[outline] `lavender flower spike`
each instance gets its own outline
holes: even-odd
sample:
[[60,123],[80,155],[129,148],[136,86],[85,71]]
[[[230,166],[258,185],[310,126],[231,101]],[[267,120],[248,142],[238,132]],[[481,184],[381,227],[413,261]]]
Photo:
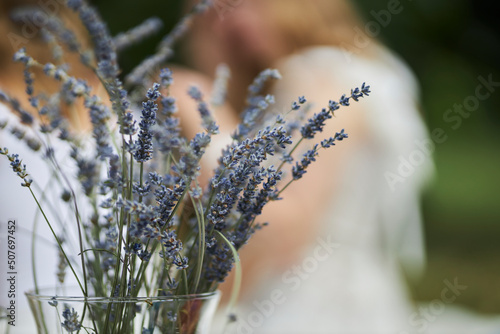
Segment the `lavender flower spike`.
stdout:
[[209,110],[207,104],[203,100],[203,96],[201,92],[198,87],[194,86],[189,88],[188,93],[198,104],[198,110],[202,118],[202,124],[208,133],[214,134],[218,134],[218,127]]
[[163,27],[163,23],[160,19],[156,17],[152,17],[143,22],[139,26],[135,27],[128,31],[120,34],[114,37],[113,41],[115,45],[117,52],[119,52],[139,42],[157,32]]
[[97,59],[99,72],[106,80],[111,81],[117,78],[118,72],[117,57],[113,41],[106,25],[102,20],[100,16],[94,8],[88,5],[87,1],[83,0],[68,0],[67,3],[68,7],[78,13],[82,22],[88,31],[94,45],[94,49]]
[[29,179],[28,178],[28,174],[29,175],[26,170],[26,165],[22,164],[22,162],[19,158],[18,154],[9,154],[7,148],[1,149],[0,147],[0,155],[5,155],[9,159],[12,170],[22,179],[23,179],[24,183],[20,184],[24,187],[30,187],[33,180]]
[[153,135],[150,128],[156,123],[156,113],[158,109],[158,106],[155,101],[160,97],[160,84],[155,83],[152,89],[149,89],[146,95],[149,101],[143,103],[141,121],[139,124],[140,131],[139,136],[136,142],[137,149],[134,153],[135,160],[139,162],[144,162],[149,160],[152,158],[153,148]]
[[249,86],[248,91],[249,92],[248,99],[257,95],[263,90],[265,84],[271,79],[273,79],[278,80],[282,78],[281,75],[278,70],[274,69],[266,69],[257,76],[252,84]]
[[82,326],[79,322],[77,313],[72,307],[71,311],[68,306],[63,312],[62,314],[64,319],[65,319],[63,323],[61,323],[62,327],[66,330],[71,333],[80,330]]

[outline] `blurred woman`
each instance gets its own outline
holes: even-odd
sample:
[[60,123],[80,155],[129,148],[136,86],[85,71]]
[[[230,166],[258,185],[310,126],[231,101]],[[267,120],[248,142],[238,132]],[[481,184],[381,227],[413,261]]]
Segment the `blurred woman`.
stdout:
[[[298,96],[305,96],[312,105],[311,115],[364,82],[370,84],[373,92],[369,97],[340,110],[323,131],[325,139],[344,128],[349,135],[349,140],[321,153],[318,162],[311,166],[304,178],[283,192],[284,201],[273,202],[264,211],[260,220],[270,222],[269,226],[258,232],[242,250],[244,292],[238,313],[239,320],[232,330],[242,333],[403,333],[417,330],[408,320],[412,310],[401,269],[414,276],[419,274],[424,264],[424,256],[419,197],[421,189],[432,170],[431,156],[420,148],[431,143],[418,110],[418,89],[413,74],[397,56],[364,32],[364,27],[347,0],[248,0],[239,2],[232,7],[221,1],[215,1],[215,10],[203,16],[193,30],[185,53],[194,68],[207,76],[215,72],[216,65],[221,62],[227,63],[233,72],[228,95],[229,108],[219,114],[222,134],[229,141],[229,133],[235,128],[239,112],[243,107],[248,86],[257,73],[268,67],[279,69],[283,79],[274,83],[268,91],[276,97],[276,103],[272,108],[275,113],[286,113]],[[178,91],[172,94],[179,96],[188,84],[205,80],[198,73],[177,69],[175,78]],[[193,124],[189,103],[180,101],[180,114]],[[420,156],[418,163],[411,158],[416,152]],[[210,91],[206,78],[202,87]]]

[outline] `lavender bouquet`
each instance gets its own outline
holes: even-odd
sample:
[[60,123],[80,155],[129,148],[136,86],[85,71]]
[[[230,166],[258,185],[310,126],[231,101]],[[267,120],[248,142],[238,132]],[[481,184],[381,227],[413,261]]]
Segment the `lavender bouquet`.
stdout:
[[[212,296],[234,266],[236,278],[230,305],[236,301],[241,273],[238,252],[254,233],[264,226],[256,220],[268,202],[278,200],[290,183],[302,178],[320,151],[348,137],[343,130],[317,144],[314,139],[337,109],[370,94],[369,86],[364,84],[320,111],[301,125],[286,121],[290,113],[306,113],[308,105],[304,96],[292,103],[288,113],[279,116],[269,111],[275,99],[263,93],[267,81],[281,78],[277,70],[264,70],[248,89],[247,104],[231,144],[224,149],[209,184],[203,187],[199,182],[200,161],[212,138],[218,134],[218,127],[212,116],[211,107],[195,86],[187,92],[197,103],[204,130],[191,139],[182,138],[180,121],[176,116],[176,100],[168,93],[173,81],[170,69],[157,70],[172,54],[172,46],[182,35],[195,15],[210,7],[209,1],[202,1],[163,39],[156,54],[147,59],[126,77],[127,90],[119,77],[117,53],[161,27],[157,19],[150,19],[140,26],[113,38],[95,10],[83,0],[68,0],[67,5],[78,13],[93,43],[94,50],[83,50],[72,32],[55,16],[41,30],[54,50],[54,63],[41,64],[22,49],[16,53],[14,60],[23,64],[29,102],[39,115],[37,121],[14,100],[0,90],[0,101],[11,105],[24,124],[36,130],[37,138],[18,137],[42,155],[59,176],[57,180],[64,190],[61,198],[74,214],[73,221],[65,223],[78,234],[78,253],[70,253],[65,244],[66,236],[52,227],[55,223],[46,217],[44,205],[29,174],[29,166],[24,166],[20,157],[4,148],[0,153],[8,158],[13,171],[23,180],[22,184],[32,195],[59,245],[61,256],[61,271],[71,271],[78,285],[83,308],[77,311],[66,299],[54,296],[46,302],[57,311],[57,332],[116,333],[190,333],[201,332],[200,321],[205,299]],[[92,126],[93,150],[90,156],[58,108],[62,99],[69,104],[82,100],[90,115]],[[106,92],[108,102],[97,96],[85,80],[69,75],[66,67],[58,63],[62,47],[80,55],[81,61],[94,70]],[[35,94],[32,68],[42,68],[45,75],[60,82],[60,91],[52,96],[41,93]],[[61,168],[52,141],[54,136],[70,148],[70,158],[74,163],[76,175],[69,175]],[[49,333],[46,314],[36,312],[39,333]],[[224,97],[225,76],[216,79],[215,95]],[[27,9],[14,13],[20,18],[37,14],[35,10]],[[310,145],[305,154],[296,157],[297,148],[303,144]],[[87,216],[82,215],[80,207],[91,208]],[[281,182],[286,171],[292,173],[288,181]],[[293,144],[294,131],[299,141]],[[139,95],[147,88],[145,97]],[[140,121],[134,116],[140,113]]]

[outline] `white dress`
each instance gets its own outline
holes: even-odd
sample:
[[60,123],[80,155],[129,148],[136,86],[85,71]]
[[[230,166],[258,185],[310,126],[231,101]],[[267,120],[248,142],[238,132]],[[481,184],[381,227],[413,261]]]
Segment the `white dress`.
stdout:
[[[367,334],[451,333],[439,318],[423,326],[410,300],[401,271],[402,265],[409,274],[419,275],[425,266],[424,246],[419,201],[421,189],[432,174],[433,168],[431,152],[425,149],[430,141],[426,129],[417,109],[418,93],[417,84],[410,70],[396,57],[386,49],[379,48],[376,57],[369,59],[349,55],[337,48],[325,46],[311,48],[287,58],[279,68],[284,80],[298,80],[297,88],[282,89],[278,83],[274,92],[278,110],[285,109],[300,95],[306,96],[321,84],[320,90],[332,87],[332,100],[367,81],[372,86],[372,94],[362,101],[368,128],[366,145],[355,150],[343,170],[334,171],[342,182],[335,191],[343,194],[331,199],[328,212],[324,212],[321,232],[297,265],[299,270],[290,270],[270,279],[252,293],[252,297],[241,304],[237,311],[239,322],[226,333],[292,334],[296,333]],[[490,333],[499,324],[474,321],[474,333]],[[326,101],[312,101],[321,107]],[[305,77],[299,69],[305,69],[309,72]]]
[[[8,306],[12,298],[8,298],[9,285],[5,284],[7,273],[12,271],[7,266],[7,225],[9,220],[15,220],[16,230],[15,235],[15,277],[16,281],[15,298],[16,307],[15,326],[9,328],[11,334],[33,334],[37,330],[25,294],[34,287],[32,264],[32,233],[35,220],[39,221],[36,229],[35,264],[38,284],[40,288],[55,286],[57,281],[56,277],[59,254],[56,242],[45,221],[41,216],[34,200],[28,189],[21,186],[22,181],[11,169],[7,157],[0,155],[0,265],[1,281],[0,304],[2,308]],[[13,126],[25,129],[28,137],[35,137],[30,129],[21,125],[16,116],[5,106],[0,104],[0,121],[9,120],[6,128],[0,131],[0,146],[9,148],[9,152],[18,154],[34,182],[33,188],[53,225],[57,233],[63,229],[56,216],[62,217],[63,224],[67,224],[66,228],[73,230],[69,222],[74,222],[74,216],[60,204],[60,199],[63,189],[54,179],[46,161],[41,158],[40,152],[35,153],[23,142],[12,135],[9,130]],[[60,159],[61,168],[68,174],[76,171],[70,159]],[[66,145],[59,145],[55,139],[53,145],[57,156],[68,156]],[[74,255],[78,253],[74,237],[71,232],[66,245]],[[68,269],[65,282],[71,285],[75,284]],[[0,332],[7,332],[6,324],[3,320],[0,324]]]

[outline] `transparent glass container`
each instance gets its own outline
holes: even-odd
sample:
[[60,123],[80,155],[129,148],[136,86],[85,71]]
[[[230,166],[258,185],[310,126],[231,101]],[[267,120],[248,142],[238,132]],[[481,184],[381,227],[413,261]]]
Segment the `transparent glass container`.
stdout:
[[65,296],[55,295],[56,288],[51,289],[39,289],[38,294],[31,292],[26,293],[36,324],[38,334],[72,333],[127,334],[157,334],[161,333],[184,334],[208,334],[221,294],[217,292],[179,296],[171,296],[116,298],[99,297]]

